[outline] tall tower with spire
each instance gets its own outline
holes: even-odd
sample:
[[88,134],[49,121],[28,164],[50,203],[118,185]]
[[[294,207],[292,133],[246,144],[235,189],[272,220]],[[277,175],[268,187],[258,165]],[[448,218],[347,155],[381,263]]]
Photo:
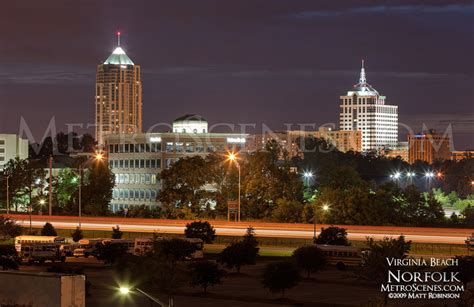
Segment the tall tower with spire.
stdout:
[[352,87],[345,96],[340,96],[340,130],[351,131],[362,131],[362,151],[376,151],[384,148],[389,149],[395,149],[398,145],[398,107],[394,105],[389,105],[385,103],[386,97],[381,95],[367,82],[364,64],[364,60],[362,60],[359,82]]
[[121,32],[117,32],[117,46],[110,56],[102,63],[97,66],[96,81],[96,95],[95,99],[96,115],[96,139],[100,147],[105,144],[105,137],[109,134],[127,134],[140,133],[142,130],[142,87],[140,66],[135,64],[127,55],[120,45]]

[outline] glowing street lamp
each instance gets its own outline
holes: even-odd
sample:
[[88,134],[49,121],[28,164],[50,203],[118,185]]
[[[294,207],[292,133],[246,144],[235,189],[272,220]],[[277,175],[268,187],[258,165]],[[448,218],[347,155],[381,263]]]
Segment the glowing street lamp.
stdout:
[[[316,244],[317,237],[316,228],[317,221],[316,210],[315,211],[313,217],[314,222],[313,225],[313,243]],[[330,208],[329,205],[325,204],[321,207],[323,211],[323,212],[327,212]]]
[[430,179],[434,177],[436,175],[434,173],[430,171],[431,172],[426,172],[425,175],[425,177]]
[[124,295],[129,293],[130,291],[131,290],[127,287],[120,287],[119,290],[120,293]]
[[138,288],[121,287],[118,289],[120,294],[126,296],[124,295],[128,295],[133,291],[135,291],[139,293],[150,300],[150,304],[156,303],[157,304],[162,307],[168,307],[173,305],[172,299],[171,298],[169,304],[166,304],[161,301],[157,298],[142,290]]
[[228,156],[228,160],[232,163],[236,163],[235,164],[238,170],[238,222],[242,221],[241,220],[241,209],[240,211],[241,203],[241,170],[240,165],[237,158],[238,158],[236,153],[231,152]]
[[313,176],[312,172],[306,171],[303,173],[304,178],[309,179],[313,177]]

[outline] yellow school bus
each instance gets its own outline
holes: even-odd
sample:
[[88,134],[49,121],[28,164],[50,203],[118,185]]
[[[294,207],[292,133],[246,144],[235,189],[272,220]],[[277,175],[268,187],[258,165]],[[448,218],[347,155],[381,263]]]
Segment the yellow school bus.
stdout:
[[344,270],[348,266],[359,266],[362,260],[362,256],[361,249],[354,247],[350,246],[336,245],[315,245],[322,250],[326,258],[327,264],[331,265],[335,265],[340,270]]

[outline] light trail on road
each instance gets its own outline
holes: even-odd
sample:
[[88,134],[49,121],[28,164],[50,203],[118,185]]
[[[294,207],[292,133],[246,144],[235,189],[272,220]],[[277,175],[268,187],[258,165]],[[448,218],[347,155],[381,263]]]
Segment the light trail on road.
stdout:
[[[124,223],[116,223],[82,222],[80,227],[84,230],[110,231],[113,226],[118,225],[122,231],[133,232],[145,232],[161,234],[184,234],[185,225],[163,225]],[[466,236],[454,234],[449,235],[432,233],[430,234],[415,234],[405,233],[405,238],[414,242],[425,243],[465,244]],[[254,226],[256,235],[262,237],[284,238],[313,239],[313,231],[301,229],[276,229],[261,228]],[[377,240],[383,239],[385,237],[395,237],[404,233],[389,232],[385,233],[377,232],[353,232],[348,229],[348,240],[364,240],[368,237],[372,237]],[[217,226],[215,229],[217,235],[224,236],[242,236],[246,233],[246,228],[240,227],[221,227]],[[61,229],[74,229],[78,226],[78,222],[52,221],[53,227]],[[32,220],[32,227],[39,228],[43,226],[45,221]],[[16,220],[23,227],[29,227],[29,220],[26,219]]]

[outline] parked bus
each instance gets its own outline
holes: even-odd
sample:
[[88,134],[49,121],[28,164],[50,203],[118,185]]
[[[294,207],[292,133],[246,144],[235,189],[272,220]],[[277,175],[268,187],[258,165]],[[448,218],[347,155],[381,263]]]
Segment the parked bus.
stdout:
[[127,249],[127,253],[133,254],[134,252],[135,243],[134,239],[103,239],[101,243],[105,245],[106,244],[119,244],[124,245]]
[[36,261],[40,263],[47,261],[59,261],[64,262],[66,257],[64,253],[60,252],[59,246],[55,243],[22,243],[18,254],[22,261],[25,262],[32,263]]
[[102,243],[102,241],[105,239],[99,238],[96,238],[92,239],[82,239],[78,241],[78,248],[84,249],[85,258],[86,257],[87,257],[95,252],[97,244]]
[[60,246],[58,245],[63,244],[65,243],[65,239],[64,237],[54,236],[30,236],[26,235],[28,236],[19,236],[15,237],[15,248],[18,253],[21,251],[21,247],[23,244],[42,243],[50,243]]
[[[152,250],[153,246],[153,237],[143,237],[141,238],[136,238],[134,242],[134,248],[133,255],[142,255]],[[196,246],[196,250],[191,256],[192,259],[202,259],[204,256],[203,252],[203,248],[204,244],[202,239],[196,238],[179,238],[192,243]],[[169,238],[157,237],[156,240],[164,240]]]
[[331,265],[335,265],[340,270],[344,270],[348,266],[359,266],[362,261],[362,254],[360,249],[355,247],[350,246],[336,245],[315,245],[322,250],[326,258],[327,264]]

